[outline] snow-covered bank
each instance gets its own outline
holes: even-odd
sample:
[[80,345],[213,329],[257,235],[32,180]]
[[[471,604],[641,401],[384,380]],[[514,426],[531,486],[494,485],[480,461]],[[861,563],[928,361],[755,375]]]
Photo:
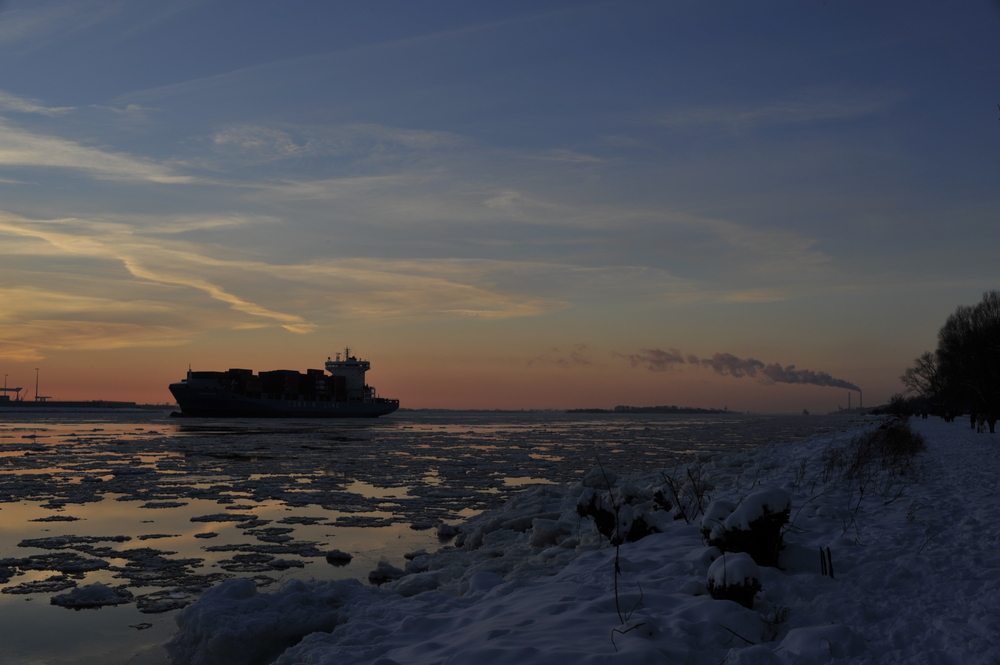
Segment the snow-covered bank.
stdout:
[[[852,434],[825,435],[794,444],[775,445],[753,455],[705,456],[694,475],[712,498],[736,502],[762,487],[781,489],[790,494],[792,520],[777,567],[760,567],[761,590],[752,609],[707,595],[706,582],[718,549],[707,547],[698,522],[688,523],[644,500],[665,483],[660,473],[616,479],[616,496],[638,495],[627,512],[643,512],[662,531],[621,546],[616,597],[614,568],[616,551],[596,530],[592,519],[577,514],[577,501],[600,484],[595,473],[582,485],[532,487],[497,511],[483,514],[463,525],[462,546],[412,558],[406,576],[379,589],[351,581],[290,583],[274,594],[257,594],[249,582],[236,580],[205,592],[198,602],[178,614],[178,631],[167,647],[175,663],[197,665],[292,663],[542,663],[560,662],[809,663],[842,662],[917,663],[1000,663],[1000,602],[996,594],[1000,581],[1000,500],[996,495],[999,438],[970,431],[966,422],[911,421],[928,442],[922,479],[888,495],[860,494],[855,483],[824,481],[824,452],[847,443]],[[820,549],[828,548],[834,576],[824,575]]]

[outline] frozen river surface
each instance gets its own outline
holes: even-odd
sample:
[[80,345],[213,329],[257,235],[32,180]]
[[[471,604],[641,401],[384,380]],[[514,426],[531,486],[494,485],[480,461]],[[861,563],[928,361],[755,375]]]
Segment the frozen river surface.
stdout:
[[[330,422],[173,420],[158,412],[144,416],[17,420],[10,414],[0,425],[0,661],[5,664],[167,663],[161,643],[174,629],[173,616],[203,590],[232,577],[248,577],[262,589],[290,579],[366,579],[381,559],[399,567],[408,552],[439,547],[436,526],[455,523],[497,506],[527,484],[575,481],[598,461],[619,474],[670,468],[681,461],[844,429],[857,422],[846,417],[568,414],[553,412],[405,412],[375,421]],[[50,599],[96,581],[120,590],[124,604],[76,611],[52,604]],[[335,548],[354,556],[349,565],[331,566],[325,555]]]

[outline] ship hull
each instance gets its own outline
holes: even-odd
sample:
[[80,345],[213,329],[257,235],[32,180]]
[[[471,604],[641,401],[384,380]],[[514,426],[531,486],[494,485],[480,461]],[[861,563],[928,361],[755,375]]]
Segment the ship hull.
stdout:
[[169,385],[183,416],[221,418],[374,418],[391,413],[399,407],[398,400],[376,398],[354,401],[308,401],[297,399],[280,399],[252,397],[224,390],[217,381],[209,380],[191,379]]

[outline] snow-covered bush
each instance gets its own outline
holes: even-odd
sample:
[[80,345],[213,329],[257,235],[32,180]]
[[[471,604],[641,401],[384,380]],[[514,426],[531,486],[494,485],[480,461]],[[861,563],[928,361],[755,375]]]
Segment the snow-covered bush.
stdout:
[[[652,507],[655,503],[650,493],[633,485],[627,485],[602,490],[594,487],[587,487],[584,482],[586,489],[579,495],[576,505],[576,511],[579,516],[593,518],[597,530],[613,545],[619,545],[624,542],[635,542],[652,533],[660,532],[653,519],[641,506]],[[602,471],[601,478],[607,480],[614,476],[605,475]],[[592,470],[586,477],[596,477]]]
[[876,427],[865,431],[852,439],[846,446],[828,449],[824,452],[826,480],[847,480],[860,485],[864,492],[887,494],[896,491],[897,487],[913,482],[921,471],[917,456],[926,450],[926,442],[921,435],[911,431],[907,417],[888,418]]
[[776,566],[782,543],[783,529],[790,516],[790,499],[788,493],[778,488],[769,488],[750,494],[726,516],[722,517],[728,508],[727,502],[714,502],[709,507],[710,512],[702,522],[702,533],[707,532],[706,539],[709,545],[717,547],[724,552],[745,552],[761,566]]
[[721,499],[712,502],[707,506],[701,521],[701,531],[704,538],[708,541],[711,539],[711,533],[714,528],[721,525],[724,521],[737,508],[736,504],[730,501]]
[[593,517],[597,530],[610,541],[613,537],[616,525],[615,508],[607,491],[602,492],[589,487],[580,496],[577,501],[576,510],[580,517]]
[[706,586],[713,599],[720,600],[732,600],[749,609],[753,609],[753,598],[761,588],[759,567],[747,553],[725,553],[712,563],[708,572],[708,578]]
[[653,533],[659,533],[660,530],[649,516],[640,508],[626,504],[619,507],[618,518],[618,531],[612,539],[612,544],[618,544],[622,542],[635,542]]
[[707,493],[715,487],[703,475],[702,468],[698,465],[690,465],[685,467],[676,467],[670,476],[660,472],[665,484],[654,493],[654,500],[659,507],[670,510],[675,519],[681,519],[690,524],[704,509],[704,505],[708,498]]

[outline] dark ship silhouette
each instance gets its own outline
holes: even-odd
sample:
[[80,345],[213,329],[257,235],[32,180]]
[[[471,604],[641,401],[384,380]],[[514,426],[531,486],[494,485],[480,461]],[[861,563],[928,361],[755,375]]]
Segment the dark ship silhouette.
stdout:
[[188,378],[168,386],[184,416],[234,418],[341,418],[376,417],[388,414],[399,408],[399,400],[377,397],[375,389],[365,383],[365,374],[370,368],[370,362],[350,355],[349,348],[335,359],[327,359],[324,370],[310,369],[303,373],[293,370],[275,370],[256,374],[250,369],[230,369],[224,372],[212,371],[188,371]]

